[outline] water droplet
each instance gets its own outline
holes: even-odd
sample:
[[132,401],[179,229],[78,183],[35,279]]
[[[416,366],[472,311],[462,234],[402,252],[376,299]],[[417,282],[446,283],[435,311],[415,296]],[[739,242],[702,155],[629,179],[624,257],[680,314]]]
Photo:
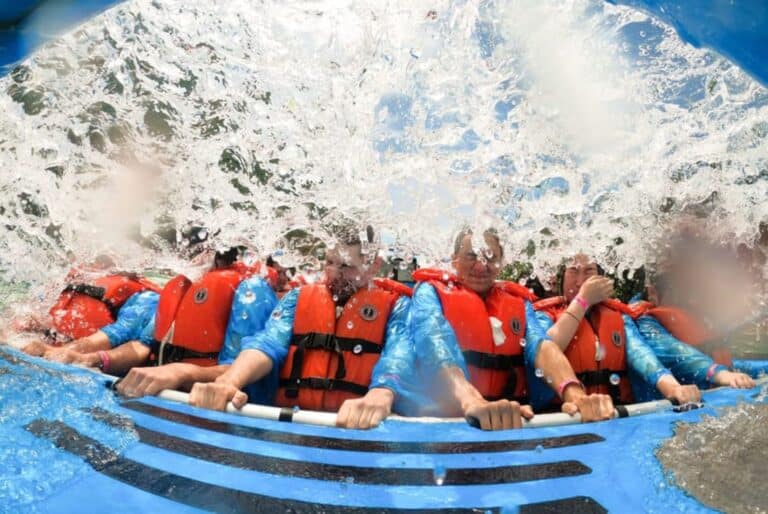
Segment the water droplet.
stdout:
[[248,315],[247,311],[243,311],[241,315],[241,319],[245,320],[248,319]]
[[433,471],[434,480],[436,485],[441,486],[445,481],[447,471],[445,467],[441,465],[436,465]]
[[348,484],[354,484],[355,480],[353,476],[349,476],[345,478],[345,482]]
[[620,376],[618,374],[614,373],[610,375],[609,380],[611,384],[615,386],[619,384],[621,380]]
[[273,319],[280,319],[282,316],[282,311],[279,309],[275,309],[272,313],[272,315],[271,315]]
[[540,444],[538,444],[535,448],[536,453],[542,453],[544,449],[542,445]]
[[353,321],[349,320],[346,325],[347,329],[351,329],[355,326],[354,325]]
[[334,302],[338,302],[339,298],[338,295],[334,294],[332,297],[332,298]]
[[519,343],[521,347],[525,348],[524,347],[526,346],[527,342],[525,338],[521,338]]
[[297,405],[293,407],[293,412],[296,413],[300,411],[300,406]]
[[540,368],[536,368],[535,371],[535,376],[538,378],[542,378],[544,375],[544,373],[542,369]]
[[254,292],[250,290],[249,290],[245,292],[240,301],[245,304],[250,304],[254,302],[256,298],[256,296]]

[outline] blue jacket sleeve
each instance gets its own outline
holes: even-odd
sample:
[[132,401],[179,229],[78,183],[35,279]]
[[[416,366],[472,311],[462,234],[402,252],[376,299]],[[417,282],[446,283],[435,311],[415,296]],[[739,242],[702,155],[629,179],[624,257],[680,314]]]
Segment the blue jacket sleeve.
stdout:
[[671,334],[652,316],[644,316],[636,321],[639,332],[647,344],[653,351],[662,364],[670,368],[675,377],[683,383],[694,384],[702,388],[710,387],[711,383],[707,378],[707,373],[714,364],[715,368],[712,376],[722,370],[728,370],[724,365],[715,365],[712,358],[693,347],[680,341]]
[[658,397],[656,390],[656,384],[662,377],[671,373],[659,360],[643,338],[631,317],[623,315],[626,337],[626,349],[627,365],[633,385],[633,389],[636,401],[644,401]]
[[425,394],[416,357],[411,328],[412,324],[412,301],[406,297],[400,297],[391,312],[387,324],[385,346],[381,357],[374,368],[370,387],[384,387],[390,389],[395,395],[393,411],[403,415],[418,415],[427,407],[432,404],[432,400]]
[[288,354],[288,350],[293,331],[293,326],[298,298],[299,289],[294,289],[286,294],[277,305],[267,320],[263,330],[241,339],[242,349],[258,350],[267,355],[273,362],[273,370],[280,368]]
[[240,284],[235,292],[223,348],[219,355],[219,364],[231,364],[240,352],[241,341],[244,337],[251,336],[264,329],[266,322],[277,303],[276,295],[266,282],[261,277],[251,277]]
[[443,368],[458,366],[468,379],[469,376],[465,361],[454,332],[442,311],[442,306],[435,290],[431,285],[422,282],[415,290],[412,303],[412,327],[416,356],[424,379],[429,380]]
[[159,295],[151,291],[146,291],[131,296],[118,312],[117,320],[113,323],[102,328],[101,331],[105,333],[109,339],[110,345],[114,348],[126,342],[134,340],[141,340],[142,333],[145,327],[154,316],[159,299]]
[[524,353],[526,368],[526,377],[528,385],[529,401],[534,410],[539,410],[549,405],[555,397],[555,392],[544,379],[535,376],[535,360],[542,342],[548,338],[546,333],[554,322],[543,312],[535,311],[531,303],[526,301],[526,329]]

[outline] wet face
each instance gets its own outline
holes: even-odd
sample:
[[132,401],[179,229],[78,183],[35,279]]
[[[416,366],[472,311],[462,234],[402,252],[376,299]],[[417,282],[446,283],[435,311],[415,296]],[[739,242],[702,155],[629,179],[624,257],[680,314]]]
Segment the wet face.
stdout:
[[563,280],[563,289],[562,293],[569,304],[578,293],[582,285],[588,278],[598,275],[598,264],[584,254],[577,254],[570,262],[566,264]]
[[453,258],[452,263],[457,275],[459,282],[468,288],[483,296],[490,290],[501,268],[502,260],[502,250],[498,242],[493,237],[485,237],[485,248],[473,248],[472,236],[468,234],[463,239],[458,252]]
[[374,270],[370,264],[366,264],[361,253],[361,246],[339,244],[327,251],[324,271],[327,282],[332,294],[336,297],[337,304],[343,304],[358,290],[368,285],[373,275]]

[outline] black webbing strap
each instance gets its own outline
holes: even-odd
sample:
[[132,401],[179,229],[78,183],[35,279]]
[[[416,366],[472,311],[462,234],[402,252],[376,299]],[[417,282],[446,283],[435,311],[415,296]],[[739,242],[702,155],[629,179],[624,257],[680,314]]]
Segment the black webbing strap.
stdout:
[[81,294],[87,296],[103,303],[108,309],[116,321],[119,308],[111,303],[109,300],[104,297],[106,290],[106,288],[84,283],[78,283],[74,284],[68,284],[61,293],[66,293],[70,292],[74,294]]
[[620,403],[620,392],[619,383],[615,384],[612,384],[610,378],[613,375],[618,375],[621,379],[625,379],[627,375],[627,370],[621,370],[619,371],[607,369],[602,369],[600,370],[596,370],[583,372],[575,374],[577,377],[585,387],[597,386],[604,385],[609,387],[609,393],[615,405],[616,404]]
[[492,354],[470,350],[463,352],[464,357],[467,364],[479,368],[486,369],[507,371],[514,367],[524,366],[524,359],[522,354],[514,355],[508,355]]
[[212,352],[208,353],[195,351],[190,349],[168,343],[160,351],[161,345],[158,341],[152,343],[152,352],[156,357],[156,362],[162,362],[163,364],[175,362],[181,362],[187,359],[209,359],[218,361],[219,352]]
[[[313,333],[294,335],[290,344],[297,347],[294,353],[290,374],[284,385],[286,389],[285,393],[287,398],[297,398],[299,386],[302,382],[301,373],[306,350],[313,349],[319,349],[335,353],[338,358],[338,363],[335,380],[340,382],[346,375],[346,365],[343,352],[348,351],[354,354],[369,353],[381,354],[382,346],[362,339],[344,338],[339,338],[332,334]],[[351,384],[359,388],[358,384]]]
[[359,396],[364,396],[368,391],[367,387],[348,381],[330,378],[326,378],[308,377],[309,378],[281,379],[279,383],[281,387],[285,387],[287,391],[291,389],[298,391],[299,388],[304,388],[329,391],[340,391],[349,392]]

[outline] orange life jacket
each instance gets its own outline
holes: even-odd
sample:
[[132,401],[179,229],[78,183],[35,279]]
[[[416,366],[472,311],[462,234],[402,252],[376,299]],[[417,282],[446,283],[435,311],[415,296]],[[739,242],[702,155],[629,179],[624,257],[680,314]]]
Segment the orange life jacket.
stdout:
[[134,294],[145,291],[151,291],[160,292],[160,287],[148,280],[136,274],[128,273],[118,273],[95,279],[92,284],[78,283],[68,284],[62,292],[53,307],[49,310],[54,330],[69,339],[76,339],[89,336],[105,326],[115,322],[117,318],[117,313],[122,305]]
[[[633,399],[626,363],[626,334],[622,314],[633,314],[628,306],[617,300],[610,299],[590,308],[586,316],[581,321],[574,337],[564,352],[570,363],[577,377],[584,385],[588,393],[610,394],[616,404],[632,403]],[[535,303],[534,308],[545,313],[555,322],[561,317],[568,306],[563,296],[544,299]],[[612,374],[618,376],[618,384],[611,383]]]
[[153,353],[153,359],[158,365],[170,362],[186,362],[204,366],[217,365],[218,355],[224,343],[235,291],[242,281],[260,271],[260,266],[246,266],[239,262],[227,267],[208,271],[197,282],[193,282],[184,275],[180,275],[169,281],[161,292],[156,314]]
[[[426,281],[436,289],[440,299],[444,315],[453,329],[468,366],[471,382],[487,400],[496,400],[502,398],[525,401],[527,397],[527,387],[522,342],[526,329],[525,301],[535,301],[535,295],[523,286],[512,282],[500,281],[494,284],[484,300],[475,292],[460,285],[456,277],[441,270],[431,269],[419,269],[413,273],[414,279],[421,282]],[[490,320],[492,317],[499,321],[503,334],[503,340],[496,344]],[[495,339],[502,339],[499,333]]]
[[640,304],[633,306],[633,313],[635,318],[645,315],[649,315],[653,317],[678,340],[693,346],[710,355],[714,361],[730,368],[733,364],[731,352],[727,346],[723,337],[719,337],[715,332],[705,326],[702,322],[687,311],[681,308],[672,306],[655,306],[648,302],[641,302]]
[[385,279],[375,281],[375,288],[359,290],[346,302],[337,320],[335,303],[327,286],[323,284],[308,285],[300,287],[293,327],[293,335],[287,358],[281,369],[279,387],[276,397],[276,405],[288,407],[298,406],[304,409],[336,411],[345,400],[363,396],[367,393],[373,370],[383,349],[389,315],[397,299],[404,293],[399,284]]

